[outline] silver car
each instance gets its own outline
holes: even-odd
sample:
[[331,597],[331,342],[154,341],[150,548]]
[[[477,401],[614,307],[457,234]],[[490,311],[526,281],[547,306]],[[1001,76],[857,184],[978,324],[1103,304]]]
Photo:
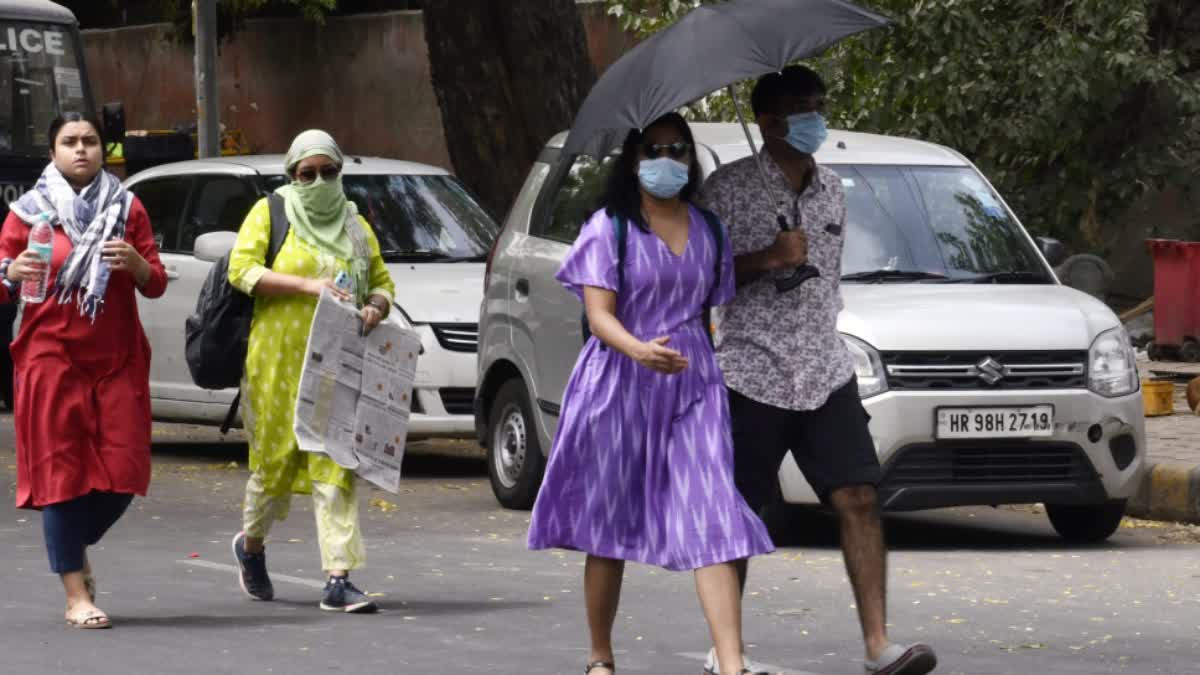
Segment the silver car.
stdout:
[[[964,505],[1044,503],[1055,530],[1068,539],[1100,541],[1114,532],[1143,470],[1146,449],[1142,402],[1134,352],[1115,314],[1095,298],[1060,284],[1051,268],[1064,256],[1061,243],[1032,239],[983,175],[960,154],[946,147],[907,139],[833,131],[817,158],[840,175],[849,201],[842,288],[845,304],[838,325],[855,359],[859,386],[884,472],[879,495],[886,510],[911,510]],[[530,173],[490,257],[480,318],[476,429],[487,450],[492,489],[503,506],[527,509],[535,499],[557,424],[563,390],[581,347],[580,304],[553,277],[603,188],[609,162],[563,155],[561,134],[548,143]],[[750,154],[740,126],[696,123],[693,127],[705,172]],[[780,496],[786,504],[818,504],[818,499],[790,458],[779,470]],[[896,271],[943,269],[946,279],[906,278]]]
[[[387,159],[350,156],[343,170],[346,191],[376,232],[383,255],[396,286],[398,314],[421,335],[423,351],[419,361],[409,437],[469,437],[474,429],[472,410],[475,380],[476,324],[485,257],[499,228],[455,178],[438,167]],[[193,383],[184,358],[184,320],[195,308],[197,296],[213,262],[228,252],[247,213],[258,200],[286,181],[281,154],[186,161],[158,166],[131,176],[125,184],[147,208],[168,277],[166,296],[156,300],[139,299],[139,311],[152,347],[151,380],[152,411],[156,419],[218,425],[224,418],[236,390],[214,391],[201,389]]]

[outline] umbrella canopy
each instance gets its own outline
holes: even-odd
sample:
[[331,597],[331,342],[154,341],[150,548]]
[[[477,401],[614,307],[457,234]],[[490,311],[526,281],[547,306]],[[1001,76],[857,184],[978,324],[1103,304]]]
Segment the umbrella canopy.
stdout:
[[732,0],[723,3],[701,6],[670,27],[641,43],[607,69],[582,105],[565,144],[565,152],[602,156],[620,144],[630,129],[643,129],[662,116],[732,83],[782,70],[789,63],[819,54],[843,38],[892,23],[887,18],[842,0]]

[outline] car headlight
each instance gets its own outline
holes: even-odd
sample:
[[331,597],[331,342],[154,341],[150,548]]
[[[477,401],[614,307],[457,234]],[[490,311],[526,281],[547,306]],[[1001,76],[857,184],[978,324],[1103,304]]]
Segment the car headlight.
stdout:
[[409,330],[413,330],[413,325],[398,303],[394,303],[394,310],[389,317],[395,319],[398,324],[402,327]]
[[886,375],[878,351],[863,341],[843,333],[842,337],[846,344],[853,360],[860,397],[864,399],[884,393],[888,389]]
[[1093,343],[1089,351],[1088,372],[1088,386],[1091,391],[1105,397],[1116,397],[1132,394],[1139,389],[1139,378],[1136,365],[1136,355],[1125,330],[1121,327],[1116,327],[1099,335]]

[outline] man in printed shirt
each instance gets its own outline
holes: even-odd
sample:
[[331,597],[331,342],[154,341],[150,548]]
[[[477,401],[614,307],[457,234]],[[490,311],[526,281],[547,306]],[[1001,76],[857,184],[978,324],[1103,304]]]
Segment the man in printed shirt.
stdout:
[[[793,66],[759,79],[751,98],[754,112],[763,137],[762,167],[772,188],[768,190],[753,157],[729,164],[712,175],[702,189],[701,203],[717,214],[730,231],[739,294],[718,313],[717,354],[729,391],[735,450],[735,482],[751,507],[758,511],[775,492],[779,467],[788,449],[822,501],[837,511],[841,526],[841,542],[864,636],[867,673],[886,675],[916,675],[930,672],[937,664],[933,651],[923,643],[905,646],[890,643],[886,629],[886,554],[876,492],[881,473],[865,410],[859,397],[853,360],[835,324],[842,305],[839,285],[847,205],[839,176],[815,162],[813,155],[827,137],[822,113],[826,89],[819,75],[805,67]],[[793,290],[780,292],[773,282],[806,262],[821,273]],[[776,217],[782,211],[793,229],[782,233]],[[739,571],[744,589],[748,561],[740,562]]]

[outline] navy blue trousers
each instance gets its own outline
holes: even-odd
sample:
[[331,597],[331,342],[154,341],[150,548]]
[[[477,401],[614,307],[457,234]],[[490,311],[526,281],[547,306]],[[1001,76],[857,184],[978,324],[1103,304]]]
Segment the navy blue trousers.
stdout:
[[133,495],[103,492],[93,492],[87,495],[68,501],[45,506],[42,510],[43,528],[51,571],[57,574],[64,574],[83,570],[86,547],[97,543],[113,524],[119,520],[133,499]]

